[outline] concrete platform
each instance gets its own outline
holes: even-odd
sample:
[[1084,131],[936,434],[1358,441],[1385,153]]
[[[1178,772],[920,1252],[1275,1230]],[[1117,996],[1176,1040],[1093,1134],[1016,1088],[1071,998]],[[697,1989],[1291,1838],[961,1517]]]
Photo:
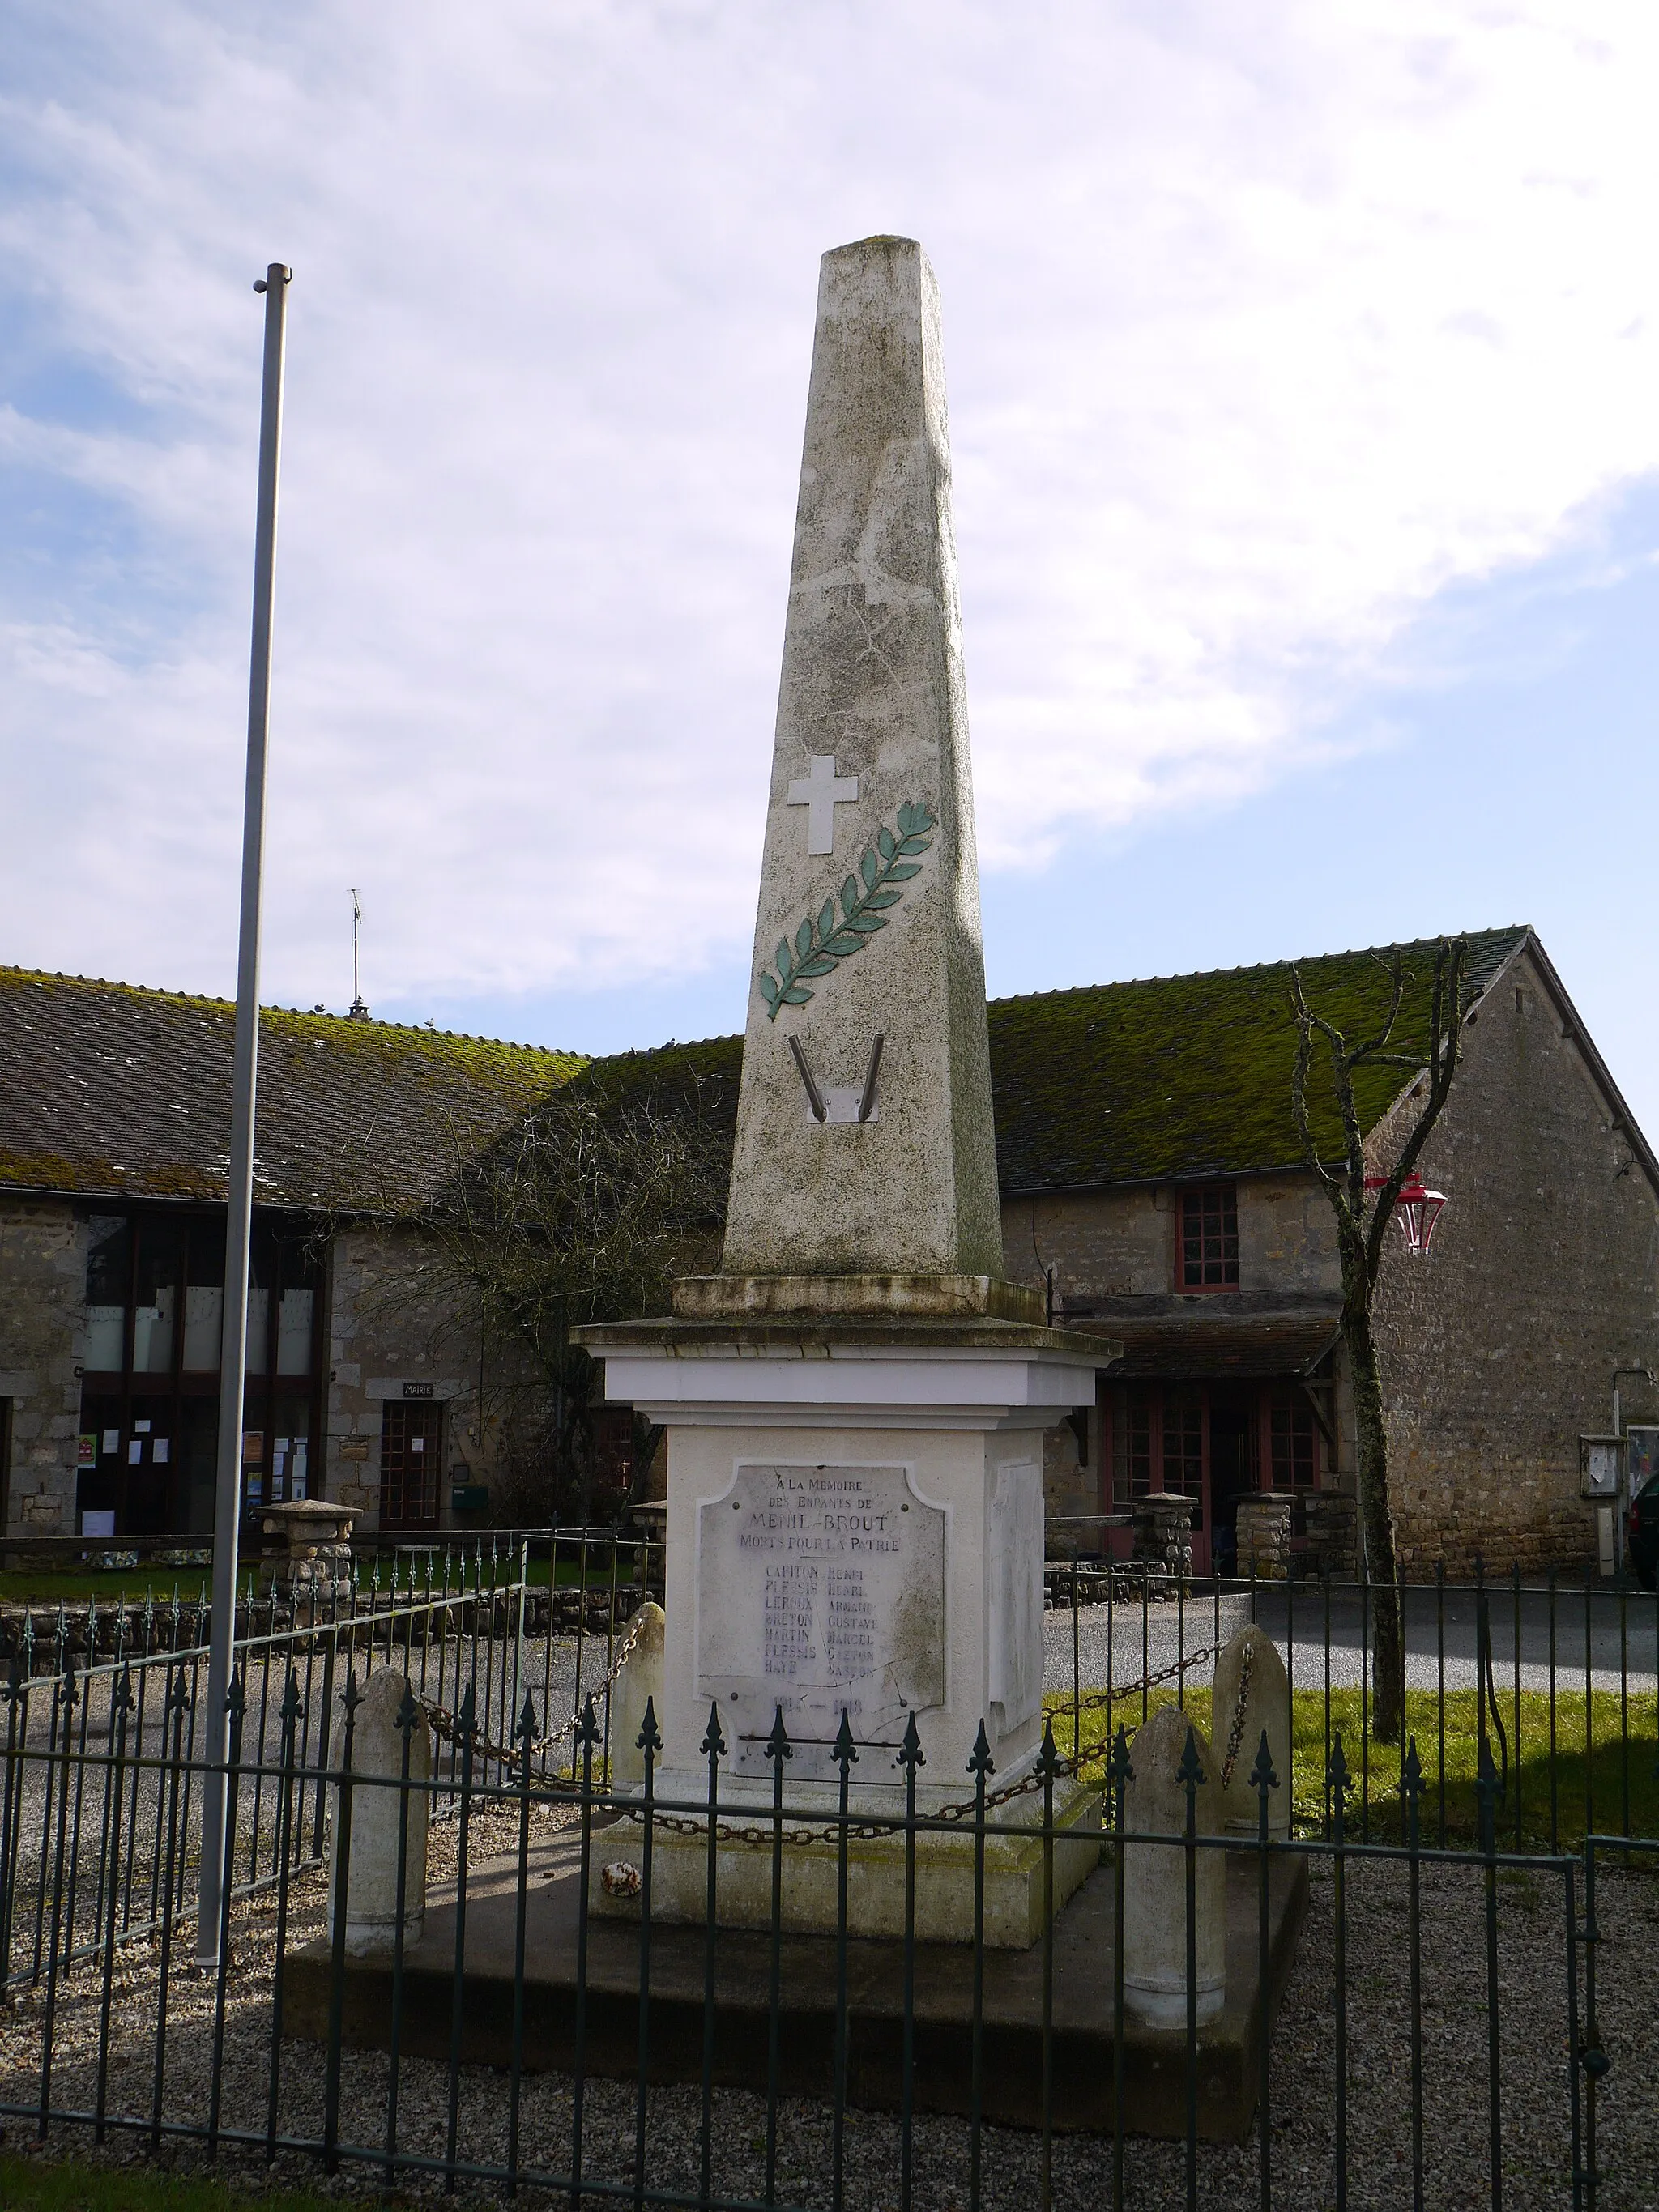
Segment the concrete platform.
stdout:
[[[1053,2123],[1057,2130],[1109,2130],[1113,2125],[1112,1875],[1099,1867],[1055,1920]],[[1255,2105],[1262,2014],[1258,1983],[1257,1870],[1253,1854],[1229,1854],[1227,1988],[1224,2012],[1200,2037],[1197,2126],[1206,2140],[1240,2140],[1248,2133]],[[573,2064],[579,1853],[574,1839],[532,1853],[528,1895],[524,2063],[532,2071],[568,2071]],[[1042,1947],[984,1954],[984,2118],[1027,2128],[1041,2123]],[[468,1884],[464,2062],[505,2067],[511,2058],[516,1860],[477,1864]],[[918,2110],[967,2114],[970,2079],[973,1958],[965,1946],[919,1943],[915,1967],[915,2103]],[[849,2101],[865,2108],[896,2109],[903,2021],[901,1946],[872,1938],[848,1942]],[[767,2077],[770,1940],[765,1933],[720,1929],[716,1937],[714,2080],[723,2085],[763,2091]],[[702,2078],[705,1937],[700,1927],[653,1925],[649,1991],[650,2076],[664,2084]],[[832,2092],[836,2008],[835,1939],[792,1935],[782,1941],[782,2092],[825,2097]],[[638,1925],[589,1918],[586,2066],[591,2075],[633,2078],[637,2063]],[[448,2058],[455,1948],[453,1894],[434,1886],[422,1941],[405,1954],[402,2048],[409,2056]],[[1130,2022],[1126,2044],[1125,2128],[1132,2134],[1172,2138],[1185,2134],[1185,2037],[1152,2033]],[[1293,1960],[1307,1903],[1306,1861],[1289,1854],[1272,1867],[1268,2021],[1275,2015]],[[331,1960],[321,1940],[288,1955],[283,2033],[319,2041],[327,2034]],[[343,2039],[356,2048],[387,2048],[391,2013],[391,1961],[349,1961],[346,1970]],[[594,1858],[605,1855],[605,1830],[594,1830]]]

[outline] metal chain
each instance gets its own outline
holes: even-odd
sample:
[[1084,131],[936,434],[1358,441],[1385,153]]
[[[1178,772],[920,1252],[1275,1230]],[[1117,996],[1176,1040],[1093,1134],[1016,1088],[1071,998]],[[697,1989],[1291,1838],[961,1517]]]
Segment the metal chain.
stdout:
[[[559,1729],[525,1744],[505,1746],[473,1729],[474,1750],[513,1769],[526,1758],[541,1757],[572,1735],[581,1717],[579,1706]],[[624,1638],[617,1647],[608,1671],[589,1697],[603,1697],[610,1691],[636,1644],[645,1625],[643,1604]],[[458,1717],[452,1711],[418,1695],[414,1701],[442,1741],[458,1741],[462,1733]]]
[[[1054,1717],[1062,1719],[1074,1711],[1100,1708],[1152,1689],[1218,1655],[1222,1646],[1213,1644],[1188,1654],[1167,1667],[1109,1691],[1086,1692],[1056,1710]],[[715,1840],[769,1847],[778,1832],[775,1824],[736,1824],[715,1819]],[[1111,1745],[1103,1740],[1073,1759],[1061,1755],[1054,1770],[1057,1777],[1079,1777],[1089,1765],[1109,1759]],[[836,1842],[844,1829],[840,1820],[811,1827],[783,1827],[782,1841],[793,1844]],[[986,1796],[985,1813],[1043,1787],[1043,1774],[1036,1771]],[[697,1837],[707,1837],[708,1820],[653,1812],[653,1828]],[[898,1832],[905,1824],[899,1819],[846,1824],[845,1832],[850,1840],[872,1840]],[[976,1819],[980,1810],[976,1799],[947,1804],[927,1818],[957,1822]],[[643,1808],[629,1806],[624,1817],[643,1826]],[[1242,1727],[1242,1711],[1235,1721],[1235,1730]]]
[[1238,1692],[1221,1771],[1221,1786],[1224,1790],[1229,1787],[1240,1752],[1253,1664],[1254,1645],[1247,1642],[1243,1650]]
[[[1119,1703],[1158,1686],[1218,1656],[1223,1646],[1211,1644],[1127,1684],[1083,1693],[1054,1711],[1059,1718]],[[793,1844],[836,1842],[844,1832],[850,1840],[874,1840],[898,1831],[902,1821],[885,1820],[782,1829],[782,1841]],[[1229,1782],[1239,1748],[1250,1675],[1251,1653],[1247,1649],[1222,1777],[1224,1789]],[[768,1847],[778,1833],[774,1825],[738,1824],[715,1819],[715,1841]],[[603,1696],[612,1687],[645,1626],[641,1608],[592,1696]],[[1109,1758],[1111,1745],[1103,1740],[1073,1758],[1060,1756],[1054,1771],[1057,1777],[1080,1777],[1087,1767]],[[986,1796],[985,1813],[1043,1788],[1043,1775],[1036,1771]],[[442,1740],[459,1741],[461,1732],[456,1715],[431,1700],[417,1697],[416,1702]],[[527,1755],[523,1745],[503,1746],[474,1730],[474,1749],[512,1769]],[[692,1836],[707,1836],[708,1820],[653,1812],[653,1827]],[[573,1735],[580,1714],[574,1712],[560,1729],[532,1741],[527,1748],[531,1758],[543,1755]],[[929,1820],[958,1822],[977,1818],[981,1809],[976,1799],[966,1799],[942,1806]],[[642,1826],[643,1809],[630,1806],[624,1817]]]

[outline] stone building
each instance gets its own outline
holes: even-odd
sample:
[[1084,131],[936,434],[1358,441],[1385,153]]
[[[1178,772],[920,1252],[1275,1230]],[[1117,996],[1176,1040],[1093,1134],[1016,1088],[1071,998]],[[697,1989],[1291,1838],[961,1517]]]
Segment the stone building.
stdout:
[[[0,1525],[14,1534],[198,1533],[210,1528],[217,1425],[234,1010],[216,1001],[80,979],[0,969]],[[497,1379],[484,1371],[477,1323],[438,1281],[410,1217],[444,1176],[581,1063],[571,1055],[397,1025],[269,1009],[262,1014],[243,1478],[249,1503],[325,1495],[357,1505],[368,1523],[419,1528],[473,1519],[489,1478]]]
[[[1125,1354],[1047,1447],[1053,1519],[1120,1512],[1154,1492],[1191,1500],[1195,1568],[1230,1558],[1241,1498],[1338,1496],[1353,1486],[1352,1420],[1337,1328],[1340,1290],[1329,1205],[1302,1157],[1291,1114],[1288,969],[1267,966],[993,1001],[989,1022],[1006,1273],[1050,1292],[1056,1319],[1103,1323]],[[1469,939],[1475,1004],[1454,1091],[1421,1166],[1448,1200],[1426,1261],[1392,1239],[1378,1298],[1398,1544],[1407,1570],[1592,1561],[1597,1512],[1580,1494],[1580,1437],[1607,1431],[1616,1376],[1628,1423],[1659,1424],[1659,1393],[1639,1370],[1659,1368],[1659,1168],[1534,934],[1519,927]],[[8,1530],[82,1533],[88,1514],[113,1514],[115,1529],[207,1527],[216,1420],[232,1015],[217,1002],[0,969],[0,1455]],[[251,1494],[345,1496],[373,1526],[476,1522],[494,1472],[495,1396],[475,1322],[437,1287],[410,1217],[441,1176],[581,1065],[574,1056],[380,1024],[271,1011],[264,1016],[246,1474]],[[647,1085],[730,1129],[742,1051],[736,1036],[617,1057],[601,1067],[623,1089]],[[1302,963],[1309,1000],[1343,1027],[1375,1020],[1388,989],[1377,960],[1358,952]],[[1369,1151],[1389,1165],[1410,1106],[1397,1071],[1375,1069],[1360,1091]],[[1423,1036],[1432,945],[1401,948],[1412,976],[1399,1034],[1410,1045]],[[1079,1516],[1071,1533],[1085,1550],[1125,1544]]]
[[[1274,965],[992,1000],[988,1011],[1006,1272],[1050,1291],[1057,1320],[1100,1324],[1124,1344],[1124,1358],[1099,1376],[1096,1401],[1048,1437],[1047,1472],[1051,1532],[1066,1516],[1082,1548],[1127,1550],[1127,1531],[1091,1534],[1088,1516],[1124,1512],[1153,1492],[1191,1500],[1194,1568],[1233,1559],[1238,1502],[1352,1493],[1353,1421],[1339,1330],[1340,1279],[1330,1204],[1304,1158],[1292,1117],[1289,969]],[[1467,1021],[1460,1073],[1419,1167],[1448,1200],[1425,1260],[1391,1238],[1377,1298],[1398,1550],[1407,1571],[1594,1561],[1607,1523],[1580,1493],[1580,1437],[1607,1432],[1620,1370],[1626,1422],[1659,1422],[1659,1390],[1638,1370],[1659,1369],[1659,1167],[1534,932],[1517,927],[1468,939],[1468,975],[1480,994]],[[1356,1035],[1386,1012],[1389,977],[1375,954],[1358,951],[1300,963],[1310,1003]],[[702,1077],[704,1098],[734,1099],[742,1041],[732,1038],[633,1056],[641,1083]],[[1400,1070],[1372,1068],[1358,1085],[1369,1152],[1376,1169],[1392,1166],[1411,1104]],[[1399,947],[1410,976],[1395,1041],[1409,1050],[1425,1039],[1435,946]],[[1322,1153],[1335,1158],[1340,1131],[1328,1103],[1316,1115]]]
[[[1087,1447],[1070,1458],[1069,1493],[1084,1510],[1121,1507],[1151,1487],[1194,1499],[1195,1565],[1227,1551],[1240,1497],[1352,1489],[1353,1423],[1338,1329],[1340,1281],[1329,1201],[1302,1159],[1289,1102],[1294,1047],[1285,969],[1271,966],[1004,1001],[990,1009],[1006,1255],[1011,1273],[1054,1281],[1059,1313],[1103,1322],[1125,1344],[1125,1359],[1103,1382]],[[1580,1494],[1580,1437],[1608,1430],[1616,1370],[1659,1368],[1659,1167],[1535,934],[1521,927],[1468,939],[1469,976],[1481,994],[1468,1018],[1458,1076],[1419,1170],[1448,1199],[1426,1259],[1390,1237],[1376,1301],[1397,1546],[1406,1571],[1588,1561],[1597,1556],[1597,1512]],[[1350,1035],[1364,1034],[1387,1006],[1387,974],[1363,952],[1302,963],[1307,999]],[[1414,1080],[1378,1067],[1358,1093],[1372,1170],[1391,1168],[1413,1110]],[[1433,945],[1401,948],[1412,975],[1397,1038],[1410,1048],[1425,1041]],[[1659,1414],[1659,1393],[1644,1375],[1625,1373],[1625,1419],[1649,1424]],[[1328,1108],[1316,1123],[1323,1152],[1336,1157],[1337,1127]]]

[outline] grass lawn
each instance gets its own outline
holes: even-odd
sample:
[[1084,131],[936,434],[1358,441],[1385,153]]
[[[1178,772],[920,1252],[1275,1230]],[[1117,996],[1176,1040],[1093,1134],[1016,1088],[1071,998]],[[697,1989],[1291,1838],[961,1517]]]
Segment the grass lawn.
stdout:
[[[1584,1694],[1559,1692],[1555,1701],[1554,1834],[1562,1848],[1575,1850],[1586,1832],[1586,1782],[1595,1830],[1659,1838],[1659,1742],[1652,1692],[1629,1699],[1627,1742],[1622,1739],[1618,1692],[1593,1692],[1588,1748]],[[1358,1841],[1365,1825],[1372,1841],[1400,1840],[1403,1809],[1399,1800],[1400,1747],[1362,1739],[1360,1693],[1357,1689],[1332,1691],[1328,1722],[1330,1741],[1340,1737],[1350,1779],[1346,1834]],[[1478,1840],[1478,1712],[1475,1692],[1448,1692],[1444,1717],[1445,1833],[1449,1843],[1472,1844]],[[1519,1701],[1520,1833],[1527,1850],[1549,1850],[1552,1838],[1551,1712],[1547,1693],[1523,1692]],[[1297,1691],[1292,1700],[1295,1832],[1313,1836],[1323,1832],[1328,1720],[1323,1691]],[[1431,1692],[1412,1692],[1407,1698],[1407,1729],[1415,1738],[1425,1786],[1419,1804],[1419,1833],[1425,1844],[1439,1842],[1442,1750],[1437,1700]],[[1509,1743],[1510,1784],[1498,1813],[1498,1848],[1516,1848],[1516,1700],[1499,1691],[1499,1713]],[[1081,1716],[1081,1742],[1103,1747],[1108,1725],[1104,1707],[1090,1707]],[[1142,1711],[1138,1695],[1112,1707],[1111,1727],[1124,1724],[1132,1741]],[[1058,1747],[1069,1756],[1074,1741],[1070,1712],[1050,1698]],[[1207,1735],[1210,1723],[1210,1692],[1194,1689],[1184,1707]],[[1147,1710],[1175,1701],[1172,1690],[1152,1692]],[[1492,1761],[1503,1765],[1496,1732],[1491,1732]],[[1255,1747],[1246,1746],[1240,1756],[1253,1763]],[[1088,1770],[1092,1778],[1103,1771],[1098,1758]],[[1275,1757],[1282,1784],[1285,1766]]]
[[176,2176],[160,2170],[93,2165],[72,2159],[24,2158],[0,2154],[0,2209],[21,2212],[338,2212],[340,2200],[304,2193],[243,2194],[213,2180]]
[[114,1602],[124,1596],[140,1603],[148,1588],[159,1601],[170,1601],[175,1582],[181,1594],[194,1599],[210,1571],[205,1568],[179,1569],[157,1565],[146,1571],[142,1568],[108,1571],[15,1569],[0,1572],[0,1602],[54,1606],[60,1601],[78,1605],[93,1597],[101,1602]]

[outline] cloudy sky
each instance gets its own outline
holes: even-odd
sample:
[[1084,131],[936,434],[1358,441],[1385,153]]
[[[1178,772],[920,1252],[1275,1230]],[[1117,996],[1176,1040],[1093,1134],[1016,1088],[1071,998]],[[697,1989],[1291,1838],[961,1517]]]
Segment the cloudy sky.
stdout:
[[741,1020],[819,252],[878,229],[921,237],[944,289],[989,977],[998,992],[1224,964],[1520,919],[1535,921],[1650,1133],[1659,1136],[1651,875],[1659,647],[1659,14],[1636,0],[997,5],[984,0],[488,0],[480,7],[7,1],[0,137],[0,961],[205,990],[232,986],[260,325],[252,281],[272,258],[293,264],[267,902],[266,997],[340,1008],[349,996],[349,885],[368,915],[364,994],[384,1015],[592,1048],[734,1029]]

